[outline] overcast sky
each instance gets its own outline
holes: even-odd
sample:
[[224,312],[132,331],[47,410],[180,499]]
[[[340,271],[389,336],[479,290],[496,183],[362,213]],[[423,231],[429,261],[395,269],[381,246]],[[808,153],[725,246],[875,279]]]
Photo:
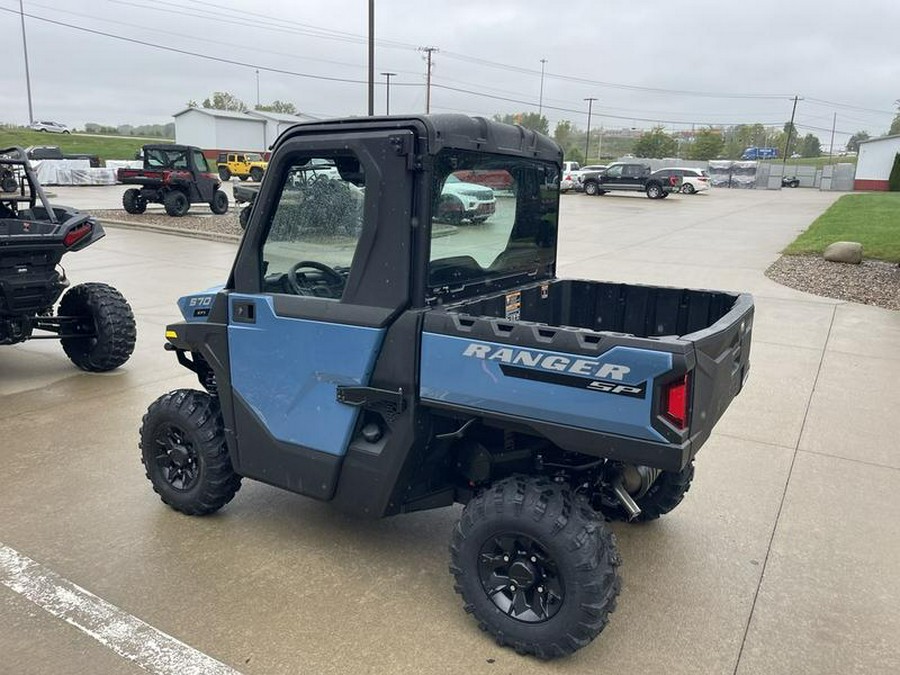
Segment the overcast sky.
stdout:
[[[760,122],[781,125],[790,117],[792,95],[801,95],[796,121],[802,133],[812,131],[828,144],[833,113],[837,111],[837,145],[859,128],[876,135],[887,130],[900,90],[900,1],[860,0],[848,4],[818,0],[705,0],[612,2],[605,0],[554,2],[547,0],[376,0],[376,70],[397,72],[391,90],[392,113],[425,111],[424,58],[416,46],[435,46],[432,112],[456,111],[483,114],[538,110],[541,58],[547,59],[543,104],[551,125],[564,118],[585,127],[586,97],[595,96],[593,126],[652,127],[657,119],[669,129],[690,128],[691,124]],[[366,85],[271,72],[264,68],[359,81],[366,80],[367,0],[269,0],[264,3],[222,0],[25,0],[25,14],[187,51],[206,54],[250,65],[219,63],[26,18],[35,117],[81,126],[88,121],[108,124],[166,122],[190,99],[201,100],[215,90],[231,91],[251,106],[256,103],[256,66],[260,67],[261,102],[283,99],[318,117],[366,113]],[[0,0],[0,23],[2,50],[0,122],[28,122],[18,0]],[[385,112],[384,78],[378,77],[375,112]],[[454,91],[450,87],[501,98]]]

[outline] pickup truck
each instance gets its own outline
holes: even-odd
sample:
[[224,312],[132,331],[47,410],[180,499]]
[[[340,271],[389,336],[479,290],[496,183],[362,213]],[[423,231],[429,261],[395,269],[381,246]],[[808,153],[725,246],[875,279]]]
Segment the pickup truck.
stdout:
[[233,176],[237,177],[242,181],[249,179],[257,183],[261,181],[268,166],[268,162],[263,159],[258,153],[219,153],[216,164],[219,176],[222,181],[228,181]]
[[582,189],[588,196],[602,195],[607,192],[614,191],[645,192],[649,199],[663,199],[673,192],[678,192],[681,187],[681,179],[676,176],[671,176],[664,180],[654,177],[650,166],[642,163],[635,163],[615,162],[601,170],[584,172],[580,177]]
[[[165,347],[198,378],[199,387],[165,393],[148,408],[140,432],[141,457],[153,488],[167,505],[190,516],[212,513],[230,502],[246,477],[321,500],[365,519],[465,504],[450,541],[450,569],[466,609],[501,644],[543,658],[563,657],[588,644],[605,627],[621,585],[618,553],[607,520],[648,521],[669,513],[680,504],[694,477],[694,457],[748,376],[754,304],[748,294],[561,278],[556,275],[562,151],[554,141],[528,129],[460,115],[347,119],[297,124],[275,141],[270,171],[260,186],[231,272],[223,286],[186,295],[178,301],[184,320],[167,326]],[[506,174],[493,216],[480,227],[452,228],[437,224],[447,181],[487,171]],[[315,163],[330,163],[336,176],[324,181],[307,179]],[[633,588],[630,593],[652,595],[653,589]]]

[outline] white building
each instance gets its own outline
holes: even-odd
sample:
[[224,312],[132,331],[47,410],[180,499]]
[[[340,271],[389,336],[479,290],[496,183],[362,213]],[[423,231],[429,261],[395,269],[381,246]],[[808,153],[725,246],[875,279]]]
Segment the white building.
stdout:
[[298,123],[315,120],[310,116],[251,110],[245,114],[266,121],[266,129],[265,142],[266,148],[270,147],[281,133],[292,126]]
[[854,190],[873,190],[888,191],[888,181],[895,157],[900,151],[900,135],[894,135],[860,141],[854,185]]
[[216,152],[233,151],[244,151],[265,152],[268,146],[267,140],[267,123],[264,119],[243,113],[199,108],[187,108],[174,115],[176,142],[180,144],[197,146],[206,151],[207,156],[213,156]]

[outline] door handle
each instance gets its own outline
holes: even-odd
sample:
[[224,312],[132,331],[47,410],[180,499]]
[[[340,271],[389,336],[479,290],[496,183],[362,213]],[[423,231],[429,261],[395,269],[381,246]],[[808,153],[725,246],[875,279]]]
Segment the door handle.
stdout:
[[253,301],[235,300],[232,306],[232,318],[235,323],[255,324],[256,320],[256,303]]

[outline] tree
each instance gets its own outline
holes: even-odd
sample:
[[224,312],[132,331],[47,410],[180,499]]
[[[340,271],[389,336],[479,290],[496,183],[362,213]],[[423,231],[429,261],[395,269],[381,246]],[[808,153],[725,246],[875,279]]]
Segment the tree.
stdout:
[[562,147],[566,148],[576,130],[571,121],[563,120],[557,123],[553,136],[555,141]]
[[195,100],[191,99],[186,103],[186,107],[189,108],[198,108],[199,106],[197,102]]
[[689,158],[693,160],[707,161],[719,157],[723,152],[725,144],[722,134],[718,131],[710,128],[698,131],[695,136],[689,152]]
[[870,135],[865,131],[861,130],[852,135],[848,141],[846,147],[847,151],[854,152],[858,152],[859,148],[859,142],[869,139]]
[[519,113],[500,115],[494,115],[494,120],[500,122],[508,124],[517,124],[541,133],[545,135],[549,135],[549,123],[546,117],[540,114],[532,112],[533,113]]
[[264,105],[258,104],[255,106],[255,110],[265,112],[281,113],[283,114],[296,115],[298,111],[295,105],[290,102],[283,102],[279,100],[275,100],[270,105]]
[[660,126],[648,132],[643,133],[639,138],[634,147],[633,152],[637,157],[646,158],[661,158],[673,156],[677,151],[677,141]]
[[818,137],[811,133],[808,133],[799,143],[799,152],[804,157],[818,157],[822,155],[821,147],[821,143]]
[[888,183],[889,187],[889,191],[900,191],[900,152],[895,155],[892,169],[889,175],[889,179]]
[[227,92],[220,92],[218,91],[213,93],[211,98],[206,98],[203,102],[202,107],[206,109],[210,109],[241,112],[245,112],[248,108],[241,100],[232,94]]

